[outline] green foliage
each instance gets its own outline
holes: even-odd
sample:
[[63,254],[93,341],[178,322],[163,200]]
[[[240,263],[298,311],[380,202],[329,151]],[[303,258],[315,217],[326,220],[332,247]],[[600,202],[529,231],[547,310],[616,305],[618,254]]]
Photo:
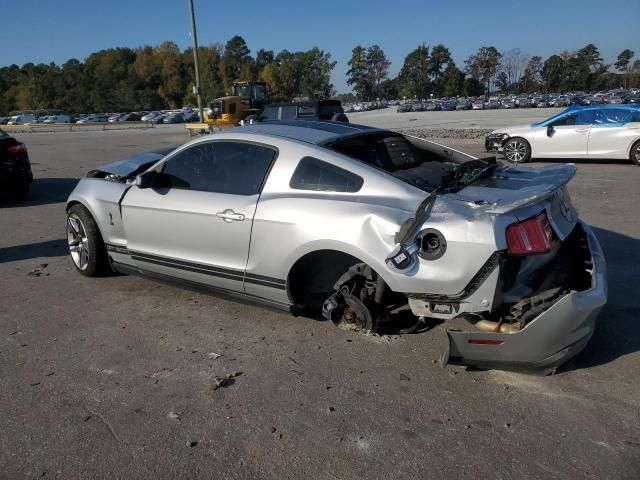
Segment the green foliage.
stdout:
[[329,97],[335,92],[331,80],[331,73],[337,62],[332,61],[329,53],[315,47],[310,50],[297,52],[281,51],[270,64],[265,67],[262,77],[268,83],[271,96],[273,101],[288,101],[296,97],[309,97],[318,96]]
[[348,63],[350,68],[347,72],[347,84],[351,86],[359,98],[364,99],[369,99],[381,97],[381,83],[386,79],[391,62],[386,57],[383,50],[377,45],[370,46],[366,49],[358,44],[352,51],[352,56]]
[[[72,58],[61,66],[29,63],[20,67],[16,65],[0,68],[0,114],[19,109],[59,108],[71,113],[134,111],[179,108],[186,104],[194,105],[198,102],[192,88],[196,81],[192,48],[181,51],[174,42],[165,42],[156,47],[146,46],[137,49],[115,48],[92,53],[84,62]],[[292,53],[285,50],[276,55],[270,50],[259,49],[254,60],[243,38],[235,35],[223,48],[218,44],[198,48],[201,90],[204,106],[228,92],[233,81],[265,79],[278,100],[291,100],[294,96],[333,95],[334,89],[331,80],[331,72],[335,66],[330,54],[316,47],[310,50]],[[378,73],[384,73],[384,69],[377,69]]]
[[465,76],[463,72],[458,69],[453,61],[448,63],[444,72],[443,89],[443,96],[448,97],[458,96],[464,89],[464,82]]
[[431,92],[431,81],[429,76],[431,69],[431,65],[428,48],[424,43],[415,49],[406,56],[403,65],[398,76],[398,87],[400,95],[407,98],[428,99]]

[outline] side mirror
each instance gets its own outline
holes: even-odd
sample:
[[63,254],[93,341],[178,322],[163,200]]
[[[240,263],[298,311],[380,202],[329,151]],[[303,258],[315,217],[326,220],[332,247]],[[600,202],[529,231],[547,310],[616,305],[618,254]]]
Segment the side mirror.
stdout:
[[152,188],[158,185],[159,181],[159,173],[155,170],[151,170],[142,173],[136,176],[135,183],[136,186],[141,189]]
[[547,128],[547,136],[550,137],[552,136],[554,131],[554,127],[552,125],[548,125]]

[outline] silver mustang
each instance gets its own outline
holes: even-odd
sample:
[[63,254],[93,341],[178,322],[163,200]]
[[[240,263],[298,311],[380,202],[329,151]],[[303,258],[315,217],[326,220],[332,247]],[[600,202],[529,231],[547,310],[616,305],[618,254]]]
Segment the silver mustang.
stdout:
[[449,322],[448,345],[441,362],[501,368],[550,370],[582,350],[592,335],[597,315],[607,299],[604,255],[591,229],[579,220],[565,187],[575,173],[574,165],[549,166],[539,169],[503,166],[492,158],[482,160],[437,144],[385,130],[335,122],[297,121],[252,124],[199,138],[177,148],[139,155],[98,168],[81,180],[67,201],[67,235],[72,262],[82,275],[93,276],[116,272],[142,275],[255,300],[286,308],[297,315],[320,316],[370,331],[394,321],[408,308],[416,316],[416,329],[426,318]]

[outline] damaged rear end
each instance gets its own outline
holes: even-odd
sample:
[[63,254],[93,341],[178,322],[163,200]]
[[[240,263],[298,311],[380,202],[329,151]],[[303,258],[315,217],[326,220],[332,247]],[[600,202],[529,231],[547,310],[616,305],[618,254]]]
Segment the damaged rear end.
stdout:
[[531,370],[548,373],[583,349],[593,334],[597,315],[607,300],[605,262],[601,248],[592,230],[579,220],[565,186],[575,173],[573,164],[540,168],[497,168],[490,177],[483,178],[456,193],[453,201],[474,203],[485,202],[490,206],[484,210],[492,219],[495,231],[497,249],[469,284],[467,291],[447,297],[424,294],[409,294],[409,303],[415,315],[440,318],[448,321],[447,346],[441,358],[442,365],[454,364],[514,370]]

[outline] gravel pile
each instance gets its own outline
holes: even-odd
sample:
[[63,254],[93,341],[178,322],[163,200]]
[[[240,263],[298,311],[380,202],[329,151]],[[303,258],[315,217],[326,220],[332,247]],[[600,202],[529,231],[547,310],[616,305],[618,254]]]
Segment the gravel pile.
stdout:
[[487,129],[427,129],[398,129],[397,131],[403,134],[409,135],[421,138],[434,139],[448,138],[453,139],[484,139],[486,135],[492,131]]

